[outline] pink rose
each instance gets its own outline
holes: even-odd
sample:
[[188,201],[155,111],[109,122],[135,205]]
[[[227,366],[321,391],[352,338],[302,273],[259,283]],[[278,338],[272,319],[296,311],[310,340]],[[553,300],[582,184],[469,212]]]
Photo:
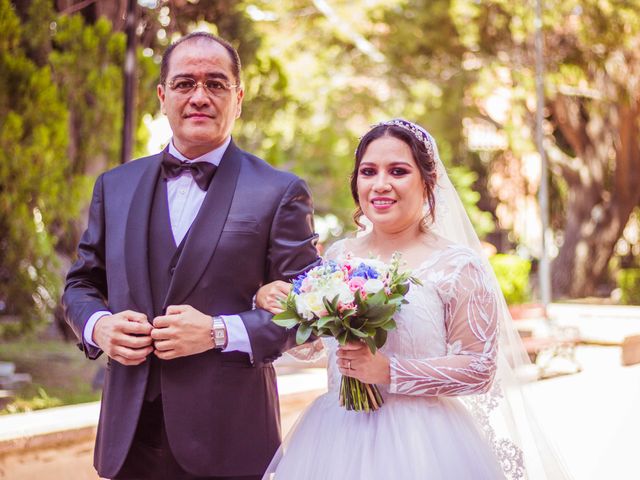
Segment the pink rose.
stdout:
[[344,304],[339,304],[338,309],[341,313],[342,312],[346,310],[353,309],[355,308],[355,304],[352,302]]
[[363,290],[363,286],[366,281],[363,277],[355,277],[351,279],[350,278],[348,285],[351,291],[354,292],[357,290]]

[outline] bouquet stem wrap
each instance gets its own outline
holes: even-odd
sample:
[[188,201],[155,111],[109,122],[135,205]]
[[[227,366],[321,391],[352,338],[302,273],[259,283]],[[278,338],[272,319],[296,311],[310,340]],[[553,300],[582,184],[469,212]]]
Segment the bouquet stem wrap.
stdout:
[[372,412],[380,408],[384,402],[380,392],[378,386],[374,384],[367,384],[349,376],[343,376],[341,380],[340,394],[339,399],[340,405],[344,407],[348,410]]

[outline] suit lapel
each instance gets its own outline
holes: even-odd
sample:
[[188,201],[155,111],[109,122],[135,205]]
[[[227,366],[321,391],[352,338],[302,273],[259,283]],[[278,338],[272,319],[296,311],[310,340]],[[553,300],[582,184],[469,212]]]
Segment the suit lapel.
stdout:
[[202,205],[192,225],[185,242],[184,249],[178,261],[168,292],[165,305],[185,303],[188,296],[199,282],[217,247],[233,198],[243,158],[241,150],[237,148],[232,141],[227,148],[222,158],[217,171],[210,185]]
[[153,304],[149,277],[148,238],[149,224],[154,192],[160,170],[161,153],[154,156],[140,178],[135,188],[128,215],[125,233],[125,247],[124,252],[127,277],[131,296],[138,310],[149,315],[153,315]]

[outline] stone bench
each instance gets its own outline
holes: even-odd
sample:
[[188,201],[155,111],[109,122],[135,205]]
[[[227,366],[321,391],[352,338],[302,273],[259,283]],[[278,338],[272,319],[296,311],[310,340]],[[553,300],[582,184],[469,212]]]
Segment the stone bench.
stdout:
[[622,355],[621,362],[623,366],[628,366],[640,363],[640,335],[631,335],[624,338],[622,344]]

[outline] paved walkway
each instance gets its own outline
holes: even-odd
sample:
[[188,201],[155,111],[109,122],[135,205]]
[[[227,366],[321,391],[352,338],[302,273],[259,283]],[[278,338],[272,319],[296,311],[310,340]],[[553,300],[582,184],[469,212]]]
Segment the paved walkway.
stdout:
[[575,480],[640,480],[640,365],[625,367],[620,366],[621,349],[617,347],[583,346],[577,349],[577,358],[584,368],[581,373],[540,381],[533,386],[534,406],[543,430],[554,442]]
[[[93,447],[99,413],[99,401],[85,404],[60,407],[20,414],[0,416],[0,480],[99,480],[93,466]],[[290,367],[291,362],[284,362],[281,371],[287,373],[278,376],[278,388],[281,398],[282,426],[284,434],[288,432],[304,408],[315,398],[326,390],[326,374],[324,368],[308,368],[300,369],[300,363]]]

